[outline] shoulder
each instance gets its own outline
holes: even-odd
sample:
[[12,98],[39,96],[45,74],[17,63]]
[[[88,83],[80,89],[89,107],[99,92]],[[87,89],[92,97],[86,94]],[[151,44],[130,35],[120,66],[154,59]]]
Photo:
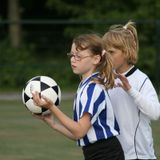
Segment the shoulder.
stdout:
[[138,85],[139,84],[140,85],[146,81],[147,80],[149,80],[150,81],[148,76],[146,75],[148,74],[146,74],[140,70],[138,69],[136,69],[134,73],[129,76],[128,79],[130,81],[134,84],[134,83]]
[[137,90],[141,90],[142,86],[144,88],[145,85],[145,88],[153,87],[153,85],[150,79],[147,75],[148,74],[146,74],[142,71],[138,69],[129,77],[129,81],[131,81],[131,82],[135,87],[136,85],[135,89],[137,86]]
[[101,94],[102,96],[102,94],[106,94],[105,91],[106,93],[105,87],[102,85],[95,82],[89,82],[85,88],[84,89],[83,94],[92,95],[97,96]]
[[133,74],[134,78],[136,75],[136,78],[141,80],[144,79],[148,78],[147,74],[146,74],[139,69],[137,69]]
[[93,88],[97,91],[104,91],[105,89],[104,85],[100,84],[96,82],[92,82],[92,80],[88,85],[88,87],[86,88],[91,89]]

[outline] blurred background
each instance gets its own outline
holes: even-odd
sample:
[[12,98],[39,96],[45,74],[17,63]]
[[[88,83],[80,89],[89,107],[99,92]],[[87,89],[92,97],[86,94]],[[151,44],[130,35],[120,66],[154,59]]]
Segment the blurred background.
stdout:
[[69,52],[72,40],[77,34],[88,33],[98,33],[102,35],[107,31],[110,25],[115,24],[125,24],[128,20],[132,20],[136,22],[140,43],[139,60],[138,65],[144,72],[148,74],[155,86],[158,93],[160,88],[160,11],[160,0],[143,0],[145,1],[133,0],[129,1],[123,0],[116,1],[110,0],[103,0],[99,1],[95,0],[40,0],[36,1],[30,0],[0,0],[0,78],[0,91],[11,90],[16,90],[18,91],[24,86],[25,82],[34,76],[39,75],[48,75],[54,78],[64,90],[68,89],[72,90],[79,80],[78,76],[73,75],[70,66],[69,61],[65,53]]
[[[139,55],[139,60],[137,66],[149,76],[160,96],[160,7],[160,0],[129,0],[131,1],[123,0],[64,0],[0,0],[0,159],[11,160],[55,160],[59,159],[62,160],[83,159],[81,150],[75,148],[75,144],[65,139],[54,131],[48,129],[48,127],[33,118],[23,105],[21,100],[21,96],[22,89],[27,81],[33,77],[39,75],[48,75],[57,81],[61,88],[62,92],[66,92],[69,97],[62,102],[65,107],[61,109],[71,116],[73,95],[68,94],[76,90],[77,85],[79,82],[79,77],[73,74],[69,62],[66,55],[70,50],[72,40],[76,35],[84,33],[97,33],[102,35],[108,30],[110,25],[115,24],[124,24],[130,20],[135,20],[139,37],[140,48]],[[156,153],[159,160],[160,154],[159,121],[155,121],[152,125]]]

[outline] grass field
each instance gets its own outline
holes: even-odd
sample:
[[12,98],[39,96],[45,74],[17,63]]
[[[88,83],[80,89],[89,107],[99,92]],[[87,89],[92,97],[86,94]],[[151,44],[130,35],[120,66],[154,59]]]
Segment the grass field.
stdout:
[[[51,129],[44,123],[36,119],[31,115],[20,101],[0,101],[0,160],[83,160],[82,149],[77,146],[75,142],[68,139]],[[152,123],[153,132],[156,154],[157,152],[157,158],[160,159],[160,135],[159,137],[160,131],[160,120]],[[70,116],[72,115],[72,102],[68,100],[62,102],[62,106],[66,106],[61,108],[64,112]]]
[[[13,101],[0,101],[0,160],[76,160],[82,160],[83,158],[81,148],[77,146],[75,142],[68,139],[51,129],[44,123],[39,120],[35,119],[28,111],[21,102]],[[61,109],[70,116],[71,110],[71,101],[64,101],[65,108]]]

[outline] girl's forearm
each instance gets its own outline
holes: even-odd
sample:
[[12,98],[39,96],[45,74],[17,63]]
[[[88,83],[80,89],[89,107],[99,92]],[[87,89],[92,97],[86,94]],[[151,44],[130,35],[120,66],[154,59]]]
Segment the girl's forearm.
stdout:
[[77,122],[73,121],[73,120],[58,109],[57,107],[53,106],[50,108],[50,110],[56,117],[65,128],[68,129],[74,136],[74,134],[77,130]]
[[68,138],[72,140],[76,140],[76,139],[70,131],[60,124],[56,123],[54,127],[54,131],[55,130]]
[[[62,112],[60,109],[53,105],[54,106],[50,107],[50,110],[56,117],[60,122],[66,129],[67,130],[69,131],[74,138],[74,139],[78,139],[84,136],[87,132],[90,126],[90,124],[86,124],[88,123],[86,122],[90,120],[89,119],[86,115],[86,118],[83,118],[83,120],[81,120],[78,122],[77,122],[73,120]],[[60,130],[62,129],[58,128],[56,129]],[[84,124],[85,124],[87,125],[81,125]],[[82,124],[81,123],[82,121]]]

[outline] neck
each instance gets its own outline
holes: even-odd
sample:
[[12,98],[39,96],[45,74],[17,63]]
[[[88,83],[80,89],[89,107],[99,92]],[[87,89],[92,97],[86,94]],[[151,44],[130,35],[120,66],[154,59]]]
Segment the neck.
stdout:
[[116,68],[116,72],[121,74],[129,70],[133,65],[126,65],[117,69]]
[[91,73],[86,75],[82,75],[81,80],[83,81],[89,77],[90,77],[95,74],[99,72],[93,72]]

